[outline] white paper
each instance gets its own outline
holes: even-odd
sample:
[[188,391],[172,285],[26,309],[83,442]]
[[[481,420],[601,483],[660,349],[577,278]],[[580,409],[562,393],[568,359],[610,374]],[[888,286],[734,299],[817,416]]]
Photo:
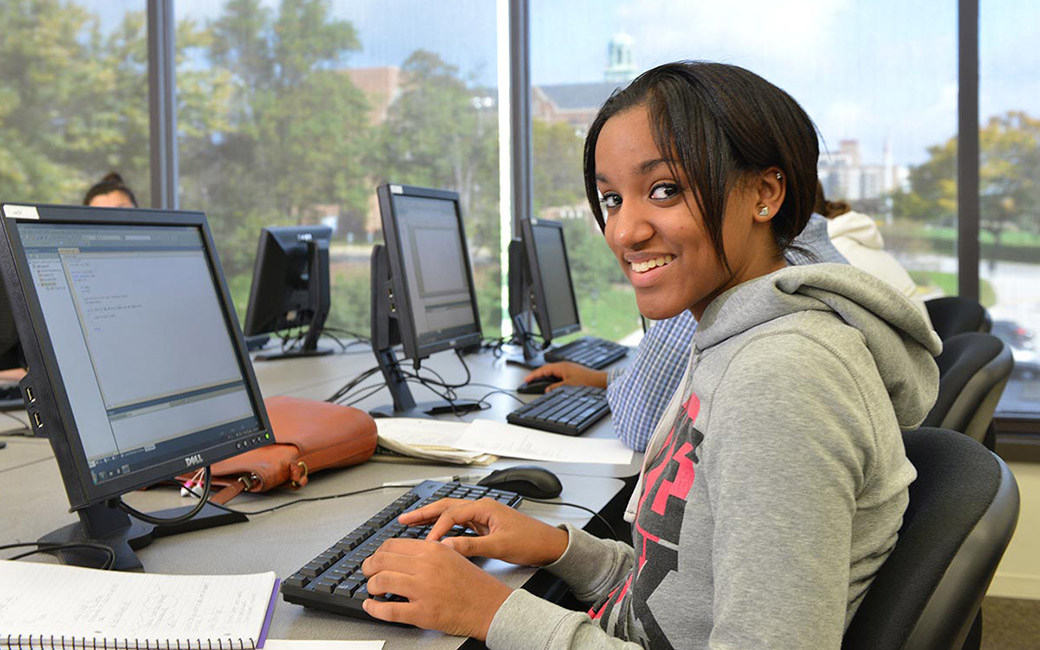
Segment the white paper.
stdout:
[[558,462],[591,463],[627,465],[632,461],[632,450],[626,447],[618,439],[604,439],[572,437],[494,421],[478,419],[469,424],[468,429],[456,442],[459,448],[489,453],[514,458]]
[[469,423],[461,422],[452,422],[434,419],[416,418],[378,418],[376,422],[378,437],[409,445],[458,448],[456,443],[469,427]]
[[264,650],[382,650],[385,641],[377,640],[358,641],[346,640],[280,640],[268,639],[264,646]]
[[0,616],[4,634],[51,638],[61,637],[96,640],[99,646],[107,639],[108,647],[152,647],[155,640],[173,645],[179,640],[187,647],[198,639],[212,640],[215,646],[220,638],[225,646],[237,647],[240,639],[246,647],[258,641],[275,583],[275,573],[209,576],[195,575],[169,575],[96,570],[70,566],[27,562],[0,561]]

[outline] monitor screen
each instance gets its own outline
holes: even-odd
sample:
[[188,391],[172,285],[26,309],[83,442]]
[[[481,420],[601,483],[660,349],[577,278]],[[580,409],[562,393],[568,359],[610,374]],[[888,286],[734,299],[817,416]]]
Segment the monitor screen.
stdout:
[[444,349],[465,347],[480,341],[481,333],[474,286],[457,193],[395,185],[386,185],[379,188],[384,237],[389,254],[397,311],[400,320],[402,341],[407,356],[416,359]]
[[331,349],[317,350],[317,342],[330,309],[329,251],[332,229],[326,226],[280,226],[265,228],[261,230],[243,333],[252,336],[310,326],[299,348],[278,354],[259,355],[258,358],[283,358],[331,353]]
[[[269,426],[202,213],[4,205],[4,226],[19,281],[13,284],[5,271],[8,290],[18,290],[26,308],[18,325],[24,344],[28,327],[33,345],[25,345],[36,403],[29,405],[35,426],[51,437],[73,508],[91,504],[222,459],[269,440]],[[33,218],[12,219],[28,212]]]
[[532,280],[536,285],[533,294],[538,302],[544,303],[534,305],[537,320],[543,337],[546,341],[579,330],[580,324],[565,242],[562,223],[540,220],[535,222],[526,221],[522,230],[530,264]]

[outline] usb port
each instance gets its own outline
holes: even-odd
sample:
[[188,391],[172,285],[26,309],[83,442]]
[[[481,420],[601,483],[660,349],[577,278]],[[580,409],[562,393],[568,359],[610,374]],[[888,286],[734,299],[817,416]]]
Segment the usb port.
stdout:
[[34,421],[37,428],[42,428],[43,426],[42,420],[38,412],[34,412],[32,415]]
[[26,399],[29,403],[33,403],[36,401],[33,393],[32,388],[27,386],[25,389],[25,393]]

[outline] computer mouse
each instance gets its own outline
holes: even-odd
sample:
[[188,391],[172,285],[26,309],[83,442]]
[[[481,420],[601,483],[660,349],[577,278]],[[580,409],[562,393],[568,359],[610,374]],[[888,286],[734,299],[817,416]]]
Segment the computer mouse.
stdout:
[[559,377],[553,375],[549,375],[536,378],[522,384],[517,388],[517,392],[521,394],[544,394],[549,386],[560,381]]
[[508,468],[495,470],[479,481],[477,485],[515,492],[521,496],[537,499],[546,499],[555,497],[560,495],[562,491],[562,484],[554,473],[542,467],[530,465],[518,465]]

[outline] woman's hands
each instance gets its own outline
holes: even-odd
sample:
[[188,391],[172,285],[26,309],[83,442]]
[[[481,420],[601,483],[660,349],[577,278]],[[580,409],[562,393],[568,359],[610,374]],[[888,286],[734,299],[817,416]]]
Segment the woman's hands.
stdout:
[[546,364],[538,368],[525,377],[525,383],[541,377],[552,376],[559,377],[561,381],[548,386],[548,390],[553,390],[563,385],[585,385],[606,388],[607,384],[607,372],[595,370],[573,362],[556,362]]
[[512,590],[446,545],[426,540],[406,539],[390,539],[364,561],[362,568],[368,579],[368,590],[371,595],[395,594],[406,598],[408,602],[380,601],[369,598],[363,601],[362,606],[368,614],[381,620],[414,625],[422,628],[439,630],[449,634],[485,640],[495,614]]
[[[491,557],[518,564],[543,565],[559,559],[567,548],[567,532],[534,519],[491,499],[470,500],[445,499],[401,515],[397,520],[404,525],[424,525],[434,522],[425,540],[393,539],[387,541],[363,563],[362,570],[368,578],[368,590],[371,595],[394,594],[406,598],[408,602],[365,600],[363,606],[368,614],[377,618],[484,640],[495,614],[512,590],[465,558],[471,556]],[[478,537],[441,537],[458,523],[479,533]]]
[[[462,555],[493,558],[516,564],[540,566],[554,562],[562,556],[568,544],[568,535],[566,531],[541,522],[491,499],[470,500],[443,499],[434,503],[400,515],[399,522],[408,526],[424,525],[434,522],[426,538],[430,541],[440,541]],[[470,528],[478,533],[478,537],[456,537],[440,538],[457,524]]]

